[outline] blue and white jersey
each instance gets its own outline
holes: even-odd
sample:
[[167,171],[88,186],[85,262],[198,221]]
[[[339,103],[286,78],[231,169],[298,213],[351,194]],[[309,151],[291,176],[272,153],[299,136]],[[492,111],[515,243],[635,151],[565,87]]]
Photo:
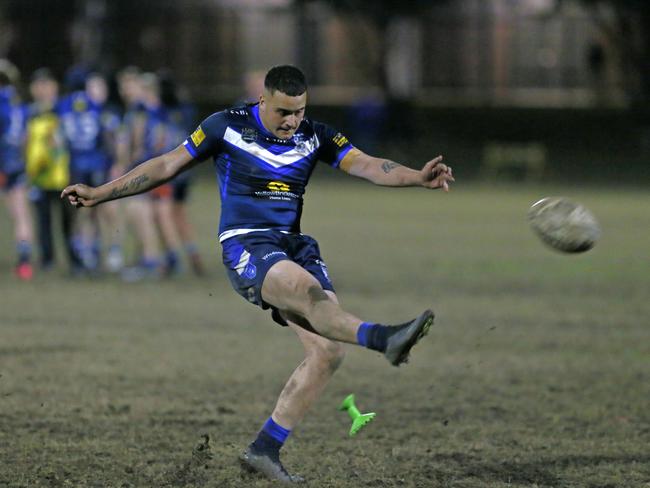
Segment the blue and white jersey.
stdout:
[[199,160],[213,158],[221,193],[221,213],[219,236],[221,242],[231,237],[251,232],[271,229],[293,233],[299,233],[304,194],[307,183],[318,160],[337,168],[343,158],[353,147],[346,137],[327,125],[305,118],[292,138],[288,140],[279,139],[265,129],[260,119],[258,104],[215,113],[202,122],[196,130],[183,144],[193,157]]
[[27,107],[21,104],[13,87],[8,86],[0,89],[0,170],[8,175],[22,172],[24,168],[23,150],[26,128]]
[[[142,153],[141,160],[137,161],[138,164],[150,159],[161,155],[171,149],[168,145],[168,114],[166,109],[162,105],[153,107],[145,106],[144,115],[145,116]],[[174,146],[177,147],[180,141]]]
[[117,131],[119,124],[119,118],[113,113],[89,98],[85,92],[75,92],[61,100],[57,106],[57,112],[61,118],[64,136],[70,153],[70,163],[73,171],[86,172],[105,170],[111,163],[110,151],[107,145],[107,131]]
[[193,117],[193,113],[189,110],[187,105],[179,105],[174,107],[170,107],[166,109],[167,113],[166,136],[166,152],[175,149],[178,145],[183,143],[188,133],[192,131],[195,127],[196,121]]

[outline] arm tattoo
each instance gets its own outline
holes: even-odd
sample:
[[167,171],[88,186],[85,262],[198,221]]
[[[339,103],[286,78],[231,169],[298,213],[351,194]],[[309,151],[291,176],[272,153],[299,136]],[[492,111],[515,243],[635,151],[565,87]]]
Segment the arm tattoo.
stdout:
[[387,160],[383,162],[382,167],[381,165],[383,172],[387,174],[391,172],[394,168],[402,166],[400,164],[395,162]]
[[137,176],[120,187],[112,190],[108,198],[118,198],[122,196],[129,191],[136,192],[140,188],[142,184],[149,180],[149,178],[146,174]]

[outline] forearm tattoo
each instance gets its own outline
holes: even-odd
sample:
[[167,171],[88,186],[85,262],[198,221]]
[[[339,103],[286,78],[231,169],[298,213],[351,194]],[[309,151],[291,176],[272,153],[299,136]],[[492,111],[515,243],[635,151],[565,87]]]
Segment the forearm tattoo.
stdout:
[[389,174],[393,169],[401,166],[400,164],[395,162],[386,160],[387,161],[384,161],[381,167],[385,174]]
[[110,194],[108,198],[118,198],[122,196],[127,192],[134,193],[142,186],[142,184],[149,180],[149,177],[146,175],[140,175],[135,177],[118,188],[113,189]]

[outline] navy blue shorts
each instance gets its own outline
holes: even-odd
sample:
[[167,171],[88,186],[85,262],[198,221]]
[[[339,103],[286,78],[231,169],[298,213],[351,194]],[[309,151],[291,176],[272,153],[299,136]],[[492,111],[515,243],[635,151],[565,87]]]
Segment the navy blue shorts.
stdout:
[[92,170],[85,171],[72,169],[70,177],[71,184],[75,184],[79,183],[93,187],[99,186],[105,183],[109,180],[108,174],[108,170],[104,169]]
[[6,174],[3,173],[0,177],[0,190],[9,191],[18,186],[24,185],[27,180],[26,173],[23,171]]
[[190,184],[189,180],[183,180],[179,182],[174,181],[172,182],[173,194],[172,192],[174,202],[181,203],[186,202],[188,198]]
[[283,260],[291,260],[299,265],[317,279],[324,290],[335,291],[328,275],[327,267],[321,256],[318,244],[312,237],[301,234],[285,234],[281,232],[272,230],[254,232],[229,238],[222,243],[223,251],[223,261],[233,288],[248,301],[265,309],[272,308],[274,320],[282,325],[287,325],[273,306],[263,301],[261,294],[262,286],[268,270],[277,262]]

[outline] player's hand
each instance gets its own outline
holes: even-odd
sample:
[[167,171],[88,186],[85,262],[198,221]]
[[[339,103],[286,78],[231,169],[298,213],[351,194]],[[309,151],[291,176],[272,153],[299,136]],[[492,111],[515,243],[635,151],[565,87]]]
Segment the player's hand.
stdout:
[[67,199],[74,206],[78,208],[83,207],[91,207],[96,205],[100,202],[97,197],[95,188],[93,188],[83,184],[76,184],[67,187],[62,191],[61,196],[62,199]]
[[426,163],[421,171],[422,185],[427,188],[432,189],[442,188],[445,192],[449,191],[449,183],[455,181],[452,172],[452,168],[442,163],[443,156],[437,156],[437,157]]

